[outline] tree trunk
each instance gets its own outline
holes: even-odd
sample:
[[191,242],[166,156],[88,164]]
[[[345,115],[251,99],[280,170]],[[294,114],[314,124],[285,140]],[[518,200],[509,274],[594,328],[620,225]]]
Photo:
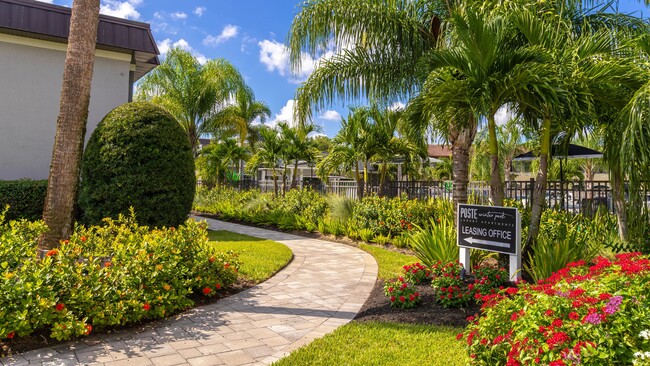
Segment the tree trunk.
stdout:
[[499,169],[498,143],[496,133],[496,124],[493,115],[488,118],[489,145],[491,166],[491,194],[494,206],[503,206],[503,199],[504,195],[503,188],[503,184],[501,180],[501,173]]
[[616,174],[619,172],[613,172],[609,175],[611,176],[612,192],[612,197],[616,213],[618,225],[619,233],[619,237],[622,241],[626,241],[629,239],[628,234],[628,228],[627,209],[624,198],[624,186],[623,179],[620,174]]
[[47,249],[57,246],[60,241],[70,237],[73,230],[74,208],[78,189],[79,177],[86,127],[94,62],[100,4],[100,0],[75,0],[73,4],[63,78],[60,106],[54,143],[43,216],[45,223],[49,229],[39,240],[39,249]]
[[528,232],[528,236],[522,252],[522,258],[524,262],[529,262],[529,255],[534,255],[532,248],[533,243],[535,242],[538,235],[541,218],[545,202],[545,190],[547,182],[548,164],[548,160],[550,152],[550,135],[551,121],[550,117],[545,117],[541,133],[541,138],[540,157],[538,173],[536,178],[531,209],[531,220]]
[[291,190],[297,188],[297,174],[298,164],[298,160],[296,159],[294,164],[294,168],[292,176]]
[[469,180],[469,172],[470,148],[474,140],[476,132],[476,121],[472,118],[467,127],[461,128],[451,127],[449,133],[449,140],[452,146],[453,193],[454,211],[456,211],[459,203],[466,203],[468,198],[468,192],[467,188]]
[[370,193],[370,186],[368,170],[369,168],[369,159],[366,158],[366,160],[364,160],[364,183],[365,187],[364,190],[366,193]]
[[386,163],[382,163],[380,174],[380,179],[378,192],[379,196],[385,196],[386,194],[386,186],[385,188],[386,182],[387,165]]
[[272,172],[274,183],[274,196],[277,197],[278,195],[278,182],[277,178],[276,171],[275,167],[272,168]]
[[504,176],[506,181],[509,182],[514,180],[514,175],[512,172],[512,158],[511,156],[504,158]]
[[287,188],[287,182],[286,184],[287,178],[287,168],[285,163],[284,166],[282,174],[282,194],[283,196],[286,194]]
[[358,161],[356,161],[355,166],[355,177],[357,184],[357,197],[360,202],[363,198],[364,194],[364,185],[365,183],[359,171]]

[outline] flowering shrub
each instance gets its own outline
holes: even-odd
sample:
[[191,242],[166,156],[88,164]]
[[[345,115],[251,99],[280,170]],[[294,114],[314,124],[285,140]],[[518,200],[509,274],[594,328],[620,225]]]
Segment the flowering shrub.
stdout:
[[599,257],[589,264],[582,261],[571,263],[548,278],[533,284],[524,284],[516,288],[509,288],[498,294],[484,295],[483,316],[477,319],[459,336],[465,343],[474,365],[489,365],[500,364],[515,365],[534,364],[557,365],[586,365],[641,364],[648,361],[650,319],[647,311],[650,301],[647,294],[650,289],[650,259],[637,253],[619,254],[614,261]]
[[145,226],[138,226],[132,217],[106,221],[104,225],[87,228],[77,227],[69,241],[62,242],[60,247],[44,253],[40,260],[36,247],[39,235],[46,229],[42,222],[13,221],[5,224],[0,216],[0,339],[27,335],[38,329],[50,329],[52,338],[61,339],[87,334],[95,328],[128,324],[148,319],[159,318],[192,305],[191,293],[201,293],[207,296],[215,296],[221,288],[231,284],[236,280],[238,266],[237,259],[231,254],[221,254],[207,244],[206,224],[188,220],[184,226],[150,230]]
[[419,284],[431,281],[431,271],[426,267],[418,262],[408,265],[403,266],[404,275],[405,281],[415,284]]
[[473,273],[475,277],[475,281],[471,288],[478,294],[487,294],[497,292],[493,289],[501,287],[508,281],[509,275],[505,269],[487,265],[477,266],[474,266]]
[[390,299],[392,307],[396,307],[405,309],[412,308],[418,305],[421,300],[420,295],[416,288],[410,283],[406,281],[402,276],[397,279],[392,281],[387,281],[384,286],[385,295]]
[[457,261],[444,263],[439,261],[432,266],[432,286],[435,291],[435,297],[437,302],[444,307],[462,307],[467,306],[473,295],[472,290],[465,286],[464,282],[461,278],[462,265]]

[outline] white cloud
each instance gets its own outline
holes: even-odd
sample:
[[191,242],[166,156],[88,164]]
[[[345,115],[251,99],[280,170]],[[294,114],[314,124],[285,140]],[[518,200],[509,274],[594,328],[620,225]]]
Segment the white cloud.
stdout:
[[111,0],[104,0],[102,5],[100,7],[100,13],[106,15],[113,16],[121,18],[134,19],[140,19],[140,14],[136,9],[142,2],[142,0],[129,0],[125,1]]
[[327,121],[331,121],[340,122],[342,118],[340,114],[336,111],[332,110],[328,110],[318,117],[319,118]]
[[206,7],[198,7],[194,9],[193,13],[198,16],[200,17],[204,14],[207,9]]
[[507,104],[502,106],[497,110],[497,111],[495,115],[495,121],[497,125],[502,125],[506,123],[511,119],[516,117],[516,114],[510,108]]
[[287,122],[289,126],[295,126],[296,124],[294,120],[294,116],[293,112],[294,110],[295,100],[289,99],[285,105],[281,108],[280,113],[275,114],[275,117],[270,121],[265,124],[272,128],[276,127],[278,122]]
[[207,46],[216,46],[221,43],[227,41],[227,40],[237,36],[239,32],[239,27],[229,24],[224,27],[221,33],[217,36],[208,35],[203,41],[203,44]]
[[180,39],[175,42],[168,38],[158,43],[157,44],[158,48],[162,57],[164,57],[171,48],[180,48],[185,50],[191,53],[197,60],[201,65],[205,64],[209,59],[203,55],[193,48],[185,39]]
[[47,3],[51,3],[49,4],[53,3],[54,0],[36,0],[38,1]]
[[154,11],[153,17],[158,20],[160,20],[164,19],[164,17],[160,12],[156,11],[155,13]]
[[187,14],[183,12],[175,12],[170,15],[171,17],[172,18],[178,20],[182,19],[186,19],[187,18]]
[[258,43],[260,47],[260,62],[264,64],[270,72],[277,71],[282,76],[289,76],[289,81],[293,83],[299,83],[305,80],[313,72],[319,61],[329,58],[333,55],[333,51],[329,50],[324,53],[320,58],[314,59],[308,54],[303,52],[301,55],[301,68],[294,74],[291,73],[291,68],[289,58],[289,51],[283,44],[276,41],[264,40]]

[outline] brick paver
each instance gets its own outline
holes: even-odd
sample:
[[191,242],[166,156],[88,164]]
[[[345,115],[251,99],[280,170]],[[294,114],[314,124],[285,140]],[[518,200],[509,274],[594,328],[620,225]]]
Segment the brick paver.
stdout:
[[82,340],[24,353],[13,357],[0,359],[1,365],[152,365],[156,366],[197,365],[267,365],[281,358],[293,350],[334,330],[354,318],[371,291],[377,277],[377,264],[372,256],[354,247],[257,228],[207,219],[211,229],[225,230],[273,240],[285,244],[293,251],[294,257],[289,265],[269,280],[248,290],[209,305],[199,307],[174,317],[138,328],[99,336],[92,336]]

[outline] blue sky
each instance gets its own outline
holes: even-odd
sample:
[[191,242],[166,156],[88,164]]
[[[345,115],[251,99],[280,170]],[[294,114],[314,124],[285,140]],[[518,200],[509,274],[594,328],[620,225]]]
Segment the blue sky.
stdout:
[[[179,46],[189,50],[200,60],[215,58],[225,58],[238,68],[256,94],[256,98],[267,103],[273,112],[270,121],[281,120],[291,121],[293,100],[296,88],[312,71],[317,61],[306,55],[303,56],[303,70],[296,75],[291,73],[284,43],[293,18],[298,10],[299,0],[185,0],[181,1],[163,0],[101,0],[101,13],[149,23],[160,50],[163,55],[170,47]],[[347,115],[347,108],[339,105],[318,113],[314,118],[314,122],[322,127],[324,134],[334,136],[340,127],[341,114]],[[620,12],[637,12],[643,10],[643,15],[647,17],[647,9],[636,0],[621,0],[618,7]],[[71,6],[72,0],[40,0],[60,5]]]

